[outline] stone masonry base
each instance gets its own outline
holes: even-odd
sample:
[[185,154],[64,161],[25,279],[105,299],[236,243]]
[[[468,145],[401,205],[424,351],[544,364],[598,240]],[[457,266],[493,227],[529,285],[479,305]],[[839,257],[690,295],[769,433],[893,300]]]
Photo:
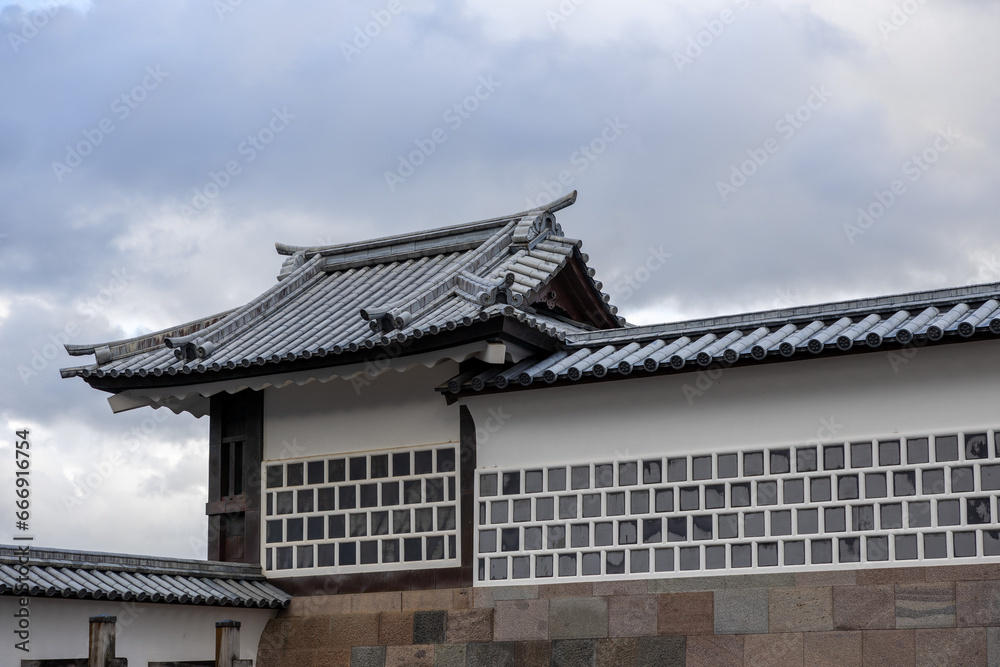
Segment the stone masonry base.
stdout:
[[295,597],[290,607],[268,623],[259,645],[256,667],[550,667],[785,666],[995,666],[1000,667],[1000,565],[992,564],[622,581]]

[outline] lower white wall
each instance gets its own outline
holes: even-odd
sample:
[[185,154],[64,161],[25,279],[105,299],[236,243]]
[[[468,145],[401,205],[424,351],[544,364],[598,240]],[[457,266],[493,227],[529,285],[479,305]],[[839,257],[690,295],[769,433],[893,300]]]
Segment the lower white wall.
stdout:
[[90,616],[113,615],[117,617],[117,655],[128,659],[130,667],[144,667],[151,661],[212,660],[215,647],[215,623],[224,620],[241,621],[241,659],[255,659],[259,639],[268,620],[277,614],[275,610],[101,601],[53,598],[29,598],[30,626],[30,654],[13,648],[18,641],[14,634],[16,623],[14,615],[19,609],[18,598],[0,595],[0,667],[19,667],[21,660],[87,658],[89,621]]

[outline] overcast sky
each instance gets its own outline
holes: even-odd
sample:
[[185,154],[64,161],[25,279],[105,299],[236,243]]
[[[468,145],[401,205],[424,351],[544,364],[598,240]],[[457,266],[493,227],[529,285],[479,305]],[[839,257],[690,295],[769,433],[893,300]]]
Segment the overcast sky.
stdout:
[[[2,475],[12,479],[14,430],[31,428],[35,543],[70,548],[204,558],[208,421],[145,409],[113,416],[102,393],[58,375],[58,367],[79,364],[60,344],[101,342],[151,331],[243,304],[272,284],[281,264],[272,243],[341,243],[518,212],[576,188],[580,200],[558,216],[567,235],[582,239],[600,279],[630,322],[645,323],[1000,280],[1000,88],[1000,4],[984,0],[831,2],[795,1],[418,0],[270,3],[247,0],[82,0],[68,4],[0,0],[0,407]],[[9,542],[13,529],[13,498],[0,523],[0,541]],[[647,259],[668,254],[658,271],[646,272]]]

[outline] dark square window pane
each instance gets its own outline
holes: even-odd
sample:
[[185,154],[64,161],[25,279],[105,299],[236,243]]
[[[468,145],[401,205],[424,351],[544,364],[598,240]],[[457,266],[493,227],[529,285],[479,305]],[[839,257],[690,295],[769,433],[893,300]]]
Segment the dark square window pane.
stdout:
[[389,532],[389,513],[385,511],[380,512],[373,512],[371,515],[371,533],[374,535],[387,535]]
[[887,482],[885,473],[867,473],[864,475],[865,483],[865,498],[883,498],[887,496]]
[[672,512],[674,508],[674,493],[672,488],[667,488],[665,489],[657,489],[655,492],[655,512]]
[[846,530],[845,507],[828,507],[824,509],[825,532],[841,532]]
[[535,557],[535,577],[553,577],[553,557],[550,555],[541,555]]
[[765,506],[768,505],[776,505],[778,501],[777,481],[767,481],[756,483],[757,491],[757,504]]
[[422,482],[419,480],[408,480],[403,482],[403,488],[404,496],[403,500],[404,504],[414,504],[421,503],[422,499]]
[[694,540],[706,540],[713,539],[713,519],[712,515],[701,515],[692,517],[693,528],[692,535]]
[[410,453],[406,452],[407,453],[394,453],[392,456],[392,474],[397,477],[410,475],[411,468]]
[[893,529],[899,529],[903,527],[902,518],[902,507],[899,502],[894,504],[884,504],[880,506],[881,522],[880,526],[882,530]]
[[291,514],[293,511],[293,491],[277,492],[276,495],[276,513],[280,515],[285,514]]
[[436,450],[436,471],[439,473],[444,473],[456,471],[456,456],[454,448],[445,448]]
[[831,500],[831,481],[829,477],[816,477],[810,479],[810,502],[823,502]]
[[685,547],[680,549],[680,569],[683,571],[691,571],[700,569],[701,565],[700,558],[700,547]]
[[361,513],[356,513],[349,516],[350,536],[352,537],[359,537],[367,535],[367,514]]
[[611,464],[595,465],[595,487],[600,488],[611,487],[614,483],[613,467]]
[[266,479],[266,484],[267,488],[274,488],[284,486],[284,470],[282,465],[272,465],[267,466]]
[[338,482],[345,481],[346,477],[346,465],[344,459],[336,459],[328,461],[328,478],[329,482]]
[[667,548],[665,549],[654,549],[654,567],[657,572],[674,571],[674,550]]
[[996,530],[982,530],[983,546],[983,552],[985,556],[995,556],[1000,555],[1000,531]]
[[893,492],[895,496],[908,496],[915,495],[916,491],[915,471],[911,470],[907,470],[893,473]]
[[479,531],[479,551],[485,553],[494,553],[497,549],[497,532],[494,528],[490,530]]
[[900,456],[900,445],[899,441],[888,441],[884,442],[879,442],[879,464],[884,466],[893,465],[898,465],[901,463]]
[[738,476],[738,454],[720,454],[717,461],[719,478],[729,478]]
[[533,526],[524,528],[524,534],[525,550],[533,550],[542,549],[542,527],[538,526]]
[[506,495],[521,494],[521,477],[520,472],[507,472],[503,474],[503,494]]
[[781,474],[790,472],[790,450],[770,450],[770,474]]
[[543,479],[543,470],[533,470],[525,472],[525,493],[539,493],[544,490]]
[[313,511],[314,505],[314,493],[313,489],[304,489],[297,491],[297,513],[308,513]]
[[586,553],[582,555],[582,574],[585,576],[601,575],[601,553]]
[[620,521],[618,524],[618,544],[627,545],[636,544],[638,541],[638,525],[637,521]]
[[[410,562],[422,560],[422,539],[418,537],[416,538],[404,538],[404,561]],[[499,559],[502,560],[505,562],[505,559]],[[497,559],[490,559],[496,561]]]
[[716,545],[714,546],[706,546],[705,553],[706,565],[706,569],[721,569],[726,567],[726,545]]
[[606,493],[606,515],[611,516],[620,516],[625,514],[625,492],[620,492],[610,493]]
[[682,541],[687,541],[687,529],[688,521],[687,517],[667,518],[667,533],[669,542]]
[[325,487],[317,489],[318,497],[318,503],[317,507],[319,511],[327,511],[334,510],[336,505],[336,487]]
[[791,510],[770,511],[771,531],[771,535],[775,536],[790,535],[792,531],[791,528]]
[[566,468],[553,468],[548,470],[548,492],[563,491],[566,489]]
[[274,514],[274,493],[266,493],[266,516],[270,516]]
[[331,567],[335,565],[336,544],[321,544],[317,546],[317,567]]
[[284,542],[283,534],[283,520],[266,521],[266,544]]
[[953,493],[974,491],[974,471],[972,467],[962,467],[958,468],[952,468],[951,473],[952,491]]
[[513,520],[517,522],[531,521],[531,499],[519,499],[513,501]]
[[915,439],[907,439],[906,443],[907,449],[907,463],[910,465],[929,462],[929,450],[927,438],[917,438]]
[[353,457],[349,459],[350,480],[363,480],[367,478],[367,457]]
[[437,519],[437,529],[440,531],[448,531],[456,529],[455,507],[439,507],[436,509]]
[[938,533],[936,534],[923,534],[924,548],[924,558],[932,559],[941,558],[946,558],[947,554],[946,533]]
[[930,502],[928,501],[907,502],[908,522],[908,528],[921,527],[928,527],[931,525]]
[[895,556],[896,560],[912,560],[917,558],[917,535],[895,535]]
[[414,474],[418,475],[425,474],[433,473],[433,452],[428,450],[414,452]]
[[811,560],[811,564],[827,564],[832,563],[832,542],[828,539],[822,540],[812,540],[810,544]]
[[457,499],[456,488],[456,477],[452,476],[452,477],[447,478],[447,484],[448,490],[447,499],[450,501],[454,501]]
[[967,434],[965,437],[965,443],[966,459],[971,460],[984,459],[989,457],[988,448],[988,443],[986,434]]
[[480,483],[480,495],[482,496],[489,497],[496,496],[498,492],[498,477],[496,473],[487,474],[481,475],[479,479]]
[[956,532],[952,534],[953,544],[953,553],[955,557],[975,557],[977,553],[976,531],[970,531],[968,532]]
[[719,539],[730,539],[739,537],[739,515],[735,514],[720,514],[717,519],[718,523]]
[[376,541],[364,541],[360,543],[360,560],[361,564],[378,564],[378,559],[379,543]]
[[296,486],[304,484],[304,467],[303,463],[287,464],[286,481],[286,486]]
[[507,577],[507,558],[490,558],[490,580],[505,580]]
[[634,485],[638,483],[637,474],[637,464],[634,462],[624,462],[618,464],[619,485],[624,486]]
[[643,484],[656,484],[662,482],[662,464],[660,460],[643,461]]
[[382,563],[394,563],[399,562],[399,539],[381,540],[382,550]]
[[944,473],[944,469],[921,470],[921,485],[923,494],[927,495],[945,493]]
[[700,491],[699,487],[684,487],[680,489],[680,507],[681,511],[696,510],[700,508]]
[[419,508],[414,510],[414,515],[413,532],[429,532],[434,530],[433,512],[434,512],[433,508]]
[[934,438],[935,448],[935,461],[940,462],[954,461],[958,460],[958,441],[957,436],[938,436]]
[[356,486],[348,486],[344,487],[339,487],[339,509],[355,509],[357,501],[356,494]]
[[856,531],[875,530],[874,515],[874,505],[861,505],[851,507],[852,519],[852,529]]
[[275,550],[276,556],[276,569],[280,570],[292,568],[292,547],[280,547]]
[[834,470],[843,469],[845,464],[844,457],[844,447],[840,445],[823,446],[824,464],[824,470]]
[[520,556],[512,558],[512,578],[517,579],[524,579],[530,576],[530,556]]
[[307,519],[307,540],[313,540],[324,539],[325,535],[325,517],[321,516],[314,516]]
[[941,500],[937,501],[938,525],[942,526],[949,525],[959,525],[961,522],[961,514],[959,500]]
[[378,507],[378,484],[364,484],[360,486],[360,506],[363,508]]
[[967,524],[981,524],[992,523],[991,506],[991,501],[989,497],[980,497],[976,498],[966,498]]
[[[382,455],[376,455],[371,457],[371,478],[384,478],[389,476],[389,458],[387,454]],[[372,543],[373,547],[376,546],[376,543]]]
[[501,550],[505,552],[520,550],[520,528],[506,528],[501,530]]
[[303,518],[286,519],[286,541],[291,542],[301,541],[303,538]]
[[587,547],[591,546],[590,541],[590,524],[572,524],[570,528],[570,546],[576,548]]
[[441,478],[429,478],[425,480],[425,502],[431,503],[444,501],[444,480]]
[[630,492],[630,512],[633,514],[644,514],[649,512],[650,503],[649,502],[649,490],[635,491],[636,490]]
[[733,507],[745,507],[750,505],[751,499],[749,483],[730,483],[730,502]]
[[345,515],[332,515],[328,517],[328,535],[329,539],[335,539],[344,538],[346,535],[346,530]]
[[565,528],[561,525],[551,525],[546,527],[546,547],[549,549],[560,549],[565,548]]
[[576,554],[560,554],[558,558],[559,576],[577,576],[577,567]]
[[817,452],[815,447],[796,448],[796,471],[800,473],[805,472],[812,472],[817,470]]
[[858,475],[842,475],[837,477],[838,487],[838,500],[847,500],[858,499],[859,495],[858,482]]
[[536,498],[535,513],[535,521],[545,521],[554,519],[554,498],[550,497]]
[[399,504],[399,482],[394,481],[392,482],[384,482],[381,484],[382,500],[381,504],[384,506],[391,506]]
[[572,489],[585,489],[590,488],[590,470],[589,466],[576,466],[571,468],[571,475]]
[[804,479],[789,479],[783,481],[783,501],[786,503],[801,503],[805,501],[804,488]]
[[771,566],[778,566],[778,547],[777,543],[757,543],[758,553],[758,565],[770,567]]
[[712,456],[697,456],[693,458],[692,465],[692,478],[695,480],[703,480],[712,478]]
[[410,510],[393,510],[393,534],[400,534],[409,533],[411,530],[411,523]]
[[630,573],[644,573],[649,572],[650,561],[649,558],[649,551],[645,549],[640,550],[630,550]]
[[687,470],[687,458],[672,458],[667,460],[667,482],[678,482],[687,481],[688,477]]
[[706,509],[715,509],[725,507],[725,484],[717,485],[705,485],[705,505]]
[[651,519],[642,519],[643,531],[643,543],[657,543],[662,542],[662,518],[655,518]]
[[735,544],[730,547],[731,564],[733,568],[743,568],[752,566],[752,545],[748,544]]
[[577,496],[561,496],[559,499],[560,519],[575,519],[578,515],[578,507]]
[[764,474],[764,452],[748,452],[743,454],[743,472],[744,476],[752,476]]
[[762,537],[765,533],[765,521],[763,512],[756,512],[754,513],[747,513],[743,515],[744,529],[744,537]]
[[584,518],[591,518],[601,516],[602,510],[601,494],[596,493],[594,494],[584,494],[582,498],[582,510]]
[[854,443],[850,445],[851,455],[851,466],[856,468],[861,467],[870,467],[872,464],[872,447],[871,443]]
[[856,537],[850,537],[848,538],[838,538],[839,556],[840,563],[855,562],[860,562],[860,538]]
[[815,534],[819,532],[818,513],[818,509],[813,508],[811,509],[804,509],[796,510],[797,524],[799,534]]
[[801,565],[805,564],[805,543],[801,541],[795,541],[793,542],[787,542],[783,543],[784,565]]
[[1000,465],[983,465],[980,467],[981,477],[981,486],[982,490],[1000,490]]

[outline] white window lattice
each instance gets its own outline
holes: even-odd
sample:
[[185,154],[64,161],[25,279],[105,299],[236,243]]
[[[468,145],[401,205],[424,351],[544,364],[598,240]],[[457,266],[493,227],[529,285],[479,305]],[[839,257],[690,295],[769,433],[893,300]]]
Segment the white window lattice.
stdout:
[[1000,557],[1000,517],[997,506],[1000,478],[993,430],[975,433],[887,439],[573,465],[477,471],[477,584],[523,581],[579,580],[597,576],[661,576],[786,568],[923,562]]
[[302,576],[455,566],[460,564],[458,533],[460,522],[458,496],[457,445],[375,452],[365,452],[286,462],[265,462],[263,466],[265,501],[262,531],[264,570],[271,576]]

